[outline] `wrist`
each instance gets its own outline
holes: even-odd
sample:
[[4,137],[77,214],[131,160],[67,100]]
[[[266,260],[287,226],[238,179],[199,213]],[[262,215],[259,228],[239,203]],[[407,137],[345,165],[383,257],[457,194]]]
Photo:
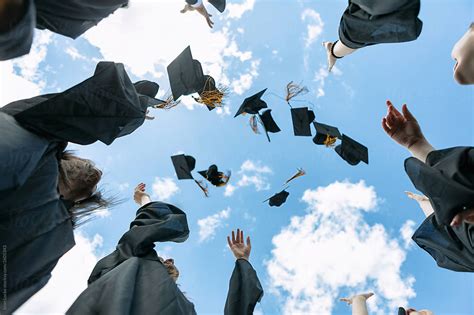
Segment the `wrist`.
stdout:
[[407,146],[407,148],[411,153],[413,156],[424,162],[425,162],[427,157],[430,152],[435,150],[433,146],[428,142],[426,138],[422,137],[421,138]]
[[236,260],[242,259],[243,260],[249,261],[249,257],[241,256],[243,257],[236,257]]

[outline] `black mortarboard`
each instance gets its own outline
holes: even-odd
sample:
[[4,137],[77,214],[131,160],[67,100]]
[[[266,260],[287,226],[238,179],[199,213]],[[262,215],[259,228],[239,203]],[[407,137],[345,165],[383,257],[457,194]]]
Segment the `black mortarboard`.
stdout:
[[152,107],[166,103],[165,101],[155,98],[159,90],[159,86],[157,83],[150,81],[146,80],[143,80],[133,83],[134,86],[140,99],[140,102],[145,104],[149,107]]
[[259,109],[267,108],[267,105],[265,101],[261,100],[261,98],[267,89],[265,87],[265,89],[245,99],[237,112],[234,117],[234,118],[243,113],[252,114],[258,114]]
[[285,203],[289,194],[290,193],[285,190],[282,191],[274,195],[268,199],[263,202],[269,201],[269,205],[272,206],[276,206],[278,207]]
[[294,133],[295,136],[312,136],[310,125],[315,119],[315,115],[313,111],[308,109],[308,107],[302,107],[300,108],[292,108],[291,111]]
[[[213,77],[209,75],[204,75],[203,78],[204,85],[201,91],[198,91],[199,96],[200,94],[201,99],[205,93],[208,92],[218,91],[218,89],[216,87],[215,81]],[[210,106],[206,104],[207,107],[209,111],[211,111],[216,107],[214,106]],[[220,97],[223,97],[223,93],[221,93],[222,96]],[[222,98],[221,101],[222,103]]]
[[223,173],[218,171],[218,167],[215,165],[211,165],[208,169],[208,170],[199,171],[198,173],[209,181],[213,185],[219,187],[226,185],[230,177],[230,173],[226,174]]
[[357,165],[361,160],[367,164],[368,164],[368,149],[363,145],[349,137],[343,134],[342,136],[342,140],[341,144],[340,144],[335,147],[335,151],[346,161],[351,165]]
[[263,112],[260,116],[260,117],[268,139],[270,141],[268,134],[268,132],[275,133],[279,132],[281,131],[271,115],[271,109],[268,109]]
[[208,0],[220,13],[224,12],[226,5],[226,0]]
[[192,56],[190,46],[189,46],[168,65],[167,70],[174,101],[176,100],[181,96],[203,91],[204,81],[205,81],[201,65],[199,61],[193,59]]
[[406,312],[404,308],[400,307],[399,307],[398,311],[398,315],[406,315]]
[[341,138],[341,135],[337,127],[335,127],[328,125],[316,122],[313,123],[313,124],[316,130],[316,134],[313,140],[314,143],[320,145],[330,145],[331,143],[330,139]]
[[176,155],[171,157],[173,165],[175,169],[176,174],[179,180],[186,179],[194,179],[191,173],[194,170],[196,161],[194,157],[188,155],[180,154],[181,155]]

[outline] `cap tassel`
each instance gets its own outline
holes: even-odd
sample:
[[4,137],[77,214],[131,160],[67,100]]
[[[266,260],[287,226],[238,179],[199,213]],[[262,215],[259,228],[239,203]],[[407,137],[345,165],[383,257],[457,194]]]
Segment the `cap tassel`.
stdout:
[[334,146],[335,143],[337,139],[338,138],[333,136],[327,135],[326,134],[326,138],[323,143],[326,147],[330,147]]
[[259,127],[258,128],[259,121],[256,115],[252,115],[250,118],[249,123],[252,130],[255,134],[260,134]]
[[205,197],[209,197],[207,183],[206,185],[203,181],[194,179],[195,182],[203,192],[205,196]]
[[297,173],[295,174],[285,182],[285,186],[287,184],[291,181],[297,178],[305,175],[306,173],[302,168],[298,168],[300,169],[297,169]]
[[217,88],[210,85],[211,80],[209,77],[206,81],[202,92],[200,93],[198,98],[194,98],[197,102],[205,105],[212,108],[221,107],[223,106],[224,100],[229,94],[229,87],[220,84]]
[[292,82],[294,81],[290,81],[287,85],[286,87],[286,91],[287,93],[285,99],[288,104],[289,104],[290,100],[297,96],[301,94],[303,95],[309,92],[308,88],[306,86],[302,86],[295,83]]
[[178,105],[180,102],[179,100],[175,101],[172,96],[173,95],[169,95],[164,101],[164,103],[158,105],[154,105],[153,108],[158,109],[163,109],[168,110]]

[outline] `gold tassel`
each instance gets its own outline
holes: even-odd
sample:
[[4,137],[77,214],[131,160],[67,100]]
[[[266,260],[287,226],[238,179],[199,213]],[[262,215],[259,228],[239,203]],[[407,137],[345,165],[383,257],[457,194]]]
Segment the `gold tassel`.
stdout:
[[325,141],[324,139],[324,144],[326,147],[330,147],[334,146],[335,143],[337,139],[337,137],[332,137],[334,136],[327,135]]
[[252,130],[255,134],[260,134],[259,127],[258,128],[259,121],[256,115],[252,115],[250,118],[249,123]]
[[285,99],[288,104],[290,100],[297,96],[301,94],[305,94],[309,92],[308,88],[306,86],[302,86],[295,83],[292,82],[294,81],[291,81],[287,84],[286,89],[287,94]]
[[164,103],[157,105],[153,106],[153,108],[160,109],[164,109],[168,110],[178,105],[180,103],[179,99],[178,101],[174,101],[174,100],[171,94],[165,99]]
[[207,184],[202,181],[194,180],[195,182],[203,192],[206,198],[207,197],[209,196],[208,192],[209,193],[208,189]]
[[199,98],[195,98],[196,101],[210,107],[214,108],[218,107],[222,107],[225,98],[229,93],[229,87],[222,85],[220,85],[213,90],[211,90],[210,82],[211,82],[209,77],[204,84],[203,90],[200,94]]
[[291,181],[297,178],[306,174],[306,173],[302,168],[298,168],[300,169],[297,169],[297,173],[295,174],[285,182],[285,185],[289,183]]

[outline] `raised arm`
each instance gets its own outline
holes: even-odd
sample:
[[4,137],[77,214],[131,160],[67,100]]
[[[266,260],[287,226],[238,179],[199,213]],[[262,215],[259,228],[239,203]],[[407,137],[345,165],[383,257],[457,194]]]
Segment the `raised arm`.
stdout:
[[406,103],[402,107],[402,114],[397,110],[390,101],[387,101],[387,115],[382,120],[382,126],[385,132],[396,142],[410,151],[413,156],[423,162],[425,162],[428,155],[431,151],[435,150],[431,144],[426,140],[416,119],[408,109]]
[[236,259],[235,266],[230,280],[228,293],[225,306],[224,313],[226,315],[248,315],[253,313],[256,303],[260,301],[263,295],[263,290],[259,280],[255,271],[249,262],[249,258],[251,250],[251,246],[250,237],[247,237],[246,243],[244,243],[244,233],[238,228],[235,234],[233,230],[231,239],[228,235],[227,239],[229,247]]
[[349,298],[342,298],[339,300],[345,302],[349,305],[352,305],[352,315],[368,315],[367,307],[366,302],[367,299],[374,295],[374,293],[367,293],[363,294],[360,294],[353,296]]

